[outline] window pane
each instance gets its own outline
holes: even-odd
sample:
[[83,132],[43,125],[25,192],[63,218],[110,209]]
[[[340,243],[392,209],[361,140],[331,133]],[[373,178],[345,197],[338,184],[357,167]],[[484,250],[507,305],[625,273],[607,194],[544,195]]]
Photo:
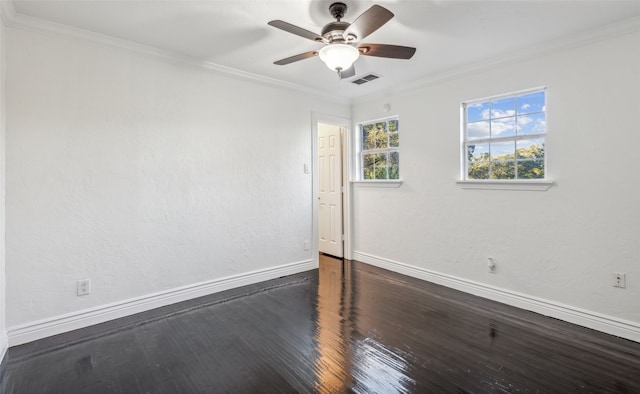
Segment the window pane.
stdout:
[[515,156],[515,141],[509,141],[505,142],[491,143],[491,179],[515,179],[515,166],[514,162]]
[[518,169],[518,179],[544,179],[544,160],[527,160],[525,161],[518,161],[517,165]]
[[399,179],[399,155],[398,151],[399,145],[399,120],[394,118],[372,123],[362,124],[361,127],[362,132],[361,151],[361,169],[360,180],[366,180],[389,179]]
[[517,142],[517,155],[518,159],[544,159],[544,139],[542,138],[535,139],[521,140]]
[[530,113],[541,112],[545,111],[545,92],[537,92],[518,97],[517,102],[517,108],[518,114],[525,114]]
[[513,160],[515,157],[515,141],[507,141],[503,142],[491,143],[491,160]]
[[399,135],[397,132],[391,133],[390,131],[389,136],[389,146],[392,147],[399,147]]
[[489,162],[476,162],[474,163],[468,163],[468,179],[489,179]]
[[507,179],[515,179],[515,162],[511,160],[506,161],[491,161],[491,179],[498,179],[502,180]]
[[389,179],[399,179],[399,152],[391,152],[389,156],[389,172],[388,170]]
[[375,145],[376,149],[381,149],[386,148],[388,147],[387,130],[387,123],[385,122],[379,122],[381,123],[376,123],[376,130]]
[[362,159],[363,179],[367,180],[370,179],[375,179],[375,154],[364,154]]
[[487,121],[479,121],[481,122],[468,123],[466,129],[467,135],[467,139],[470,140],[476,139],[487,138],[490,136],[490,123]]
[[398,130],[398,120],[391,120],[389,121],[388,130],[390,132],[397,132]]
[[489,161],[489,143],[484,143],[482,144],[467,144],[466,148],[467,152],[467,162]]
[[388,179],[387,176],[387,167],[385,166],[383,167],[376,167],[375,177],[377,177],[374,179]]
[[[545,160],[544,143],[546,132],[546,91],[540,91],[518,95],[506,96],[477,103],[465,105],[464,143],[465,167],[467,171],[467,179],[544,179],[544,164]],[[518,175],[519,169],[524,172]]]
[[500,137],[511,136],[515,135],[515,117],[510,117],[491,121],[491,138]]
[[491,118],[493,119],[495,118],[510,117],[515,115],[515,97],[510,97],[512,98],[507,98],[494,101],[491,102]]
[[518,131],[518,135],[539,134],[546,133],[546,113],[538,113],[536,114],[522,115],[517,118]]
[[387,155],[384,153],[377,153],[375,154],[364,154],[362,168],[363,166],[363,179],[367,180],[378,179],[386,179],[387,167]]
[[490,111],[490,102],[485,102],[483,103],[476,103],[467,105],[466,109],[467,115],[466,114],[467,122],[469,123],[487,119],[489,119]]
[[387,154],[382,153],[384,154],[376,154],[375,157],[375,179],[387,179]]
[[363,126],[362,149],[365,150],[375,149],[375,145],[376,129],[374,124],[368,124]]

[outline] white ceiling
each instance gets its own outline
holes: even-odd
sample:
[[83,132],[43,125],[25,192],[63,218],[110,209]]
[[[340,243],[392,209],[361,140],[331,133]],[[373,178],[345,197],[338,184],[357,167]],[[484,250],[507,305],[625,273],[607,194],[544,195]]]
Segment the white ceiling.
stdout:
[[320,48],[319,44],[268,26],[269,20],[280,19],[318,33],[323,25],[331,21],[328,8],[332,1],[289,0],[270,1],[264,0],[203,1],[185,0],[164,1],[158,0],[102,0],[46,1],[13,0],[17,18],[27,22],[33,17],[106,35],[171,52],[179,55],[303,87],[327,94],[348,98],[355,98],[425,79],[453,70],[547,45],[607,25],[638,17],[640,13],[640,1],[624,1],[608,0],[595,1],[573,0],[569,1],[399,0],[345,0],[348,7],[344,20],[350,22],[372,5],[378,4],[392,11],[395,17],[363,42],[415,46],[418,51],[411,60],[384,59],[362,56],[356,63],[357,77],[370,73],[379,74],[383,78],[361,86],[342,81],[316,57],[284,66],[273,65],[276,60]]

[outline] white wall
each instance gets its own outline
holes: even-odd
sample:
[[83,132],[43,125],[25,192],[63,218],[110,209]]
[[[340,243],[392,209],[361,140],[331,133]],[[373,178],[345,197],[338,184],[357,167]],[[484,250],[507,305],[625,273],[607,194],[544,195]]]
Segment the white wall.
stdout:
[[5,86],[5,28],[4,23],[0,20],[0,361],[1,363],[7,349],[6,300],[5,247],[5,168],[6,145]]
[[[502,289],[504,294],[522,295],[532,301],[541,300],[565,309],[605,319],[612,324],[626,324],[633,332],[627,336],[640,340],[640,241],[640,186],[638,182],[638,125],[640,81],[640,34],[636,33],[422,86],[414,89],[355,103],[352,114],[354,123],[396,114],[400,116],[401,177],[405,182],[397,189],[354,187],[354,247],[356,257],[400,269],[404,263],[410,271],[428,273],[427,278],[442,274],[443,282],[453,283],[460,278],[467,288]],[[454,182],[459,178],[460,134],[460,105],[462,101],[542,86],[547,86],[548,134],[547,140],[548,174],[557,184],[545,192],[483,190],[463,190]],[[627,288],[623,290],[612,287],[614,271],[627,273]],[[487,273],[487,257],[493,257],[497,264],[498,274]],[[381,112],[385,103],[392,105],[389,113]]]
[[[303,163],[311,163],[311,112],[347,117],[350,108],[314,99],[303,93],[231,77],[85,41],[11,28],[7,33],[8,58],[7,75],[7,277],[7,324],[11,327],[190,284],[312,259],[311,252],[303,250],[303,242],[312,238],[312,176],[303,173]],[[83,298],[75,296],[77,279],[92,278],[92,294]]]
[[[312,98],[305,94],[237,79],[85,41],[9,28],[7,34],[6,231],[7,321],[0,328],[14,327],[190,284],[311,259],[302,242],[311,238],[311,176],[303,174],[303,164],[311,162],[311,112],[348,117],[350,108]],[[401,163],[403,184],[399,189],[355,188],[353,207],[355,256],[406,264],[417,269],[603,316],[640,327],[640,311],[637,307],[640,210],[637,206],[640,189],[634,181],[637,101],[640,34],[634,34],[441,82],[353,105],[353,119],[357,122],[397,114],[401,123]],[[459,173],[459,106],[461,101],[539,86],[548,86],[548,172],[557,184],[546,192],[461,190],[455,183]],[[76,297],[75,282],[85,277],[94,282],[91,296]],[[613,271],[627,272],[627,290],[611,287]],[[497,260],[498,274],[487,274],[486,257]],[[391,113],[383,113],[383,104],[391,104]]]

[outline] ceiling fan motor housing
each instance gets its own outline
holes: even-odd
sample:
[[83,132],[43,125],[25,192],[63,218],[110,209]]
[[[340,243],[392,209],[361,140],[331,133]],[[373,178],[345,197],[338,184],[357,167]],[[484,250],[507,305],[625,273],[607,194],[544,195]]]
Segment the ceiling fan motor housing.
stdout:
[[331,22],[324,26],[320,34],[331,43],[334,42],[340,42],[344,41],[343,32],[348,28],[350,24],[346,22],[337,21],[335,22]]

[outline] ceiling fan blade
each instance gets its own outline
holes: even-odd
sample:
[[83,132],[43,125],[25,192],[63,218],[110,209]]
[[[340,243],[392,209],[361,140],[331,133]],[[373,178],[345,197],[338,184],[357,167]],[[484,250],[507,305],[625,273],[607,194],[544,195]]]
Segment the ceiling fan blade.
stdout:
[[402,59],[409,59],[413,56],[417,48],[401,46],[382,44],[362,44],[357,47],[362,55],[380,57]]
[[307,52],[300,54],[296,55],[276,61],[274,64],[279,65],[285,65],[302,60],[316,56],[319,53],[316,51],[309,51],[311,52]]
[[394,14],[385,8],[375,4],[359,16],[343,33],[343,37],[347,40],[349,35],[354,35],[357,40],[361,40],[378,29],[391,19],[393,18]]
[[323,37],[317,34],[284,21],[280,20],[274,20],[269,22],[268,21],[268,25],[275,27],[282,30],[299,36],[313,41],[322,42],[327,42]]
[[341,71],[339,74],[340,79],[345,79],[353,77],[356,74],[355,67],[353,64],[350,68],[344,71]]

